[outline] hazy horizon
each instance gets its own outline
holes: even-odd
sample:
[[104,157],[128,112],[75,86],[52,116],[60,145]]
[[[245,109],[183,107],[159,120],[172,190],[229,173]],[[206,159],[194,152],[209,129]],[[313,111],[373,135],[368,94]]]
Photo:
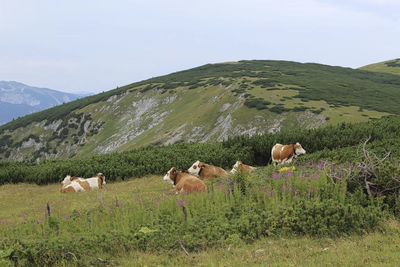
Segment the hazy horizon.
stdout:
[[400,57],[400,1],[392,0],[283,0],[278,2],[255,0],[243,2],[226,0],[193,2],[179,0],[165,1],[156,0],[124,1],[89,0],[85,1],[61,1],[55,2],[47,0],[31,1],[24,0],[18,1],[2,0],[0,11],[0,80],[20,82],[31,86],[48,88],[71,93],[84,92],[98,93],[134,82],[211,63],[244,60],[284,60],[316,63],[354,68]]

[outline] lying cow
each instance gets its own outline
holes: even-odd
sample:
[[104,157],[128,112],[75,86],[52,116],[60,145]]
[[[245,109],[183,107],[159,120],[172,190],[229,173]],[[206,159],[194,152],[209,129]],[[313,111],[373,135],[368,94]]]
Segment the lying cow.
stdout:
[[61,182],[63,185],[60,191],[63,193],[72,192],[88,191],[91,190],[102,189],[103,184],[106,184],[105,180],[105,176],[101,173],[99,173],[96,177],[88,178],[87,179],[78,177],[70,176],[71,175],[66,176],[62,182]]
[[174,186],[173,192],[174,190],[175,194],[177,192],[187,192],[185,193],[194,192],[206,192],[207,188],[203,181],[196,177],[190,174],[186,173],[184,173],[180,170],[178,170],[174,167],[172,167],[163,178],[163,180],[171,182]]
[[231,173],[235,174],[238,170],[241,173],[250,173],[256,169],[256,168],[242,163],[241,161],[237,161],[233,167],[231,171]]
[[218,177],[227,177],[227,172],[223,169],[219,167],[203,163],[204,162],[197,161],[187,170],[190,174],[198,176],[201,179],[211,178]]
[[274,145],[271,152],[271,158],[274,165],[279,164],[289,163],[292,161],[293,157],[297,157],[298,155],[305,154],[306,152],[298,142],[295,144],[286,145],[278,144]]

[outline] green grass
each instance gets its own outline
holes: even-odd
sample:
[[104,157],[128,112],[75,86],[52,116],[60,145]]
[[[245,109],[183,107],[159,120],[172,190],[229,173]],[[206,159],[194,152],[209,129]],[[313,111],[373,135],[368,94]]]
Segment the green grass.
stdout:
[[171,188],[170,184],[163,182],[161,176],[147,176],[139,179],[133,179],[125,182],[109,183],[105,185],[105,189],[100,191],[81,192],[74,194],[60,194],[61,184],[52,184],[43,186],[39,186],[34,184],[7,184],[0,187],[0,220],[6,223],[15,224],[22,221],[21,213],[25,213],[29,217],[36,220],[44,217],[47,202],[53,211],[61,218],[72,213],[76,209],[80,210],[97,207],[102,200],[105,205],[112,205],[116,198],[120,201],[126,202],[131,200],[138,196],[145,201],[149,201],[161,196],[167,190]]
[[[286,235],[257,239],[251,242],[245,242],[239,238],[234,238],[226,240],[216,247],[211,247],[198,251],[189,250],[188,255],[180,245],[170,250],[133,250],[125,251],[121,243],[121,249],[116,248],[112,253],[98,248],[101,244],[93,243],[93,249],[81,254],[79,263],[75,264],[72,256],[65,256],[69,261],[57,261],[56,266],[94,265],[101,264],[100,259],[117,266],[191,266],[195,265],[204,266],[256,266],[260,265],[277,266],[325,266],[329,264],[333,266],[394,266],[400,263],[399,249],[400,245],[400,225],[397,220],[391,219],[384,223],[383,227],[378,231],[367,232],[362,235],[354,234],[335,238]],[[64,194],[59,193],[60,184],[55,184],[44,186],[39,186],[28,184],[4,185],[0,187],[1,208],[0,213],[0,219],[3,224],[0,233],[7,227],[14,228],[14,236],[24,233],[28,234],[31,230],[29,224],[25,225],[21,214],[24,213],[27,219],[36,221],[43,220],[46,204],[49,203],[53,217],[61,218],[59,236],[63,238],[68,233],[76,232],[77,228],[82,222],[76,221],[72,214],[77,211],[82,213],[93,208],[97,209],[101,201],[105,208],[111,207],[119,219],[115,221],[111,227],[109,218],[104,214],[100,217],[92,217],[100,220],[96,225],[105,231],[110,227],[109,231],[129,231],[125,224],[128,217],[139,211],[128,207],[130,202],[135,202],[136,195],[144,206],[154,206],[154,199],[169,198],[163,193],[171,187],[170,183],[163,181],[161,176],[149,176],[139,179],[132,179],[126,182],[108,183],[103,190],[99,191]],[[128,214],[124,211],[119,212],[115,207],[119,202],[124,203],[123,209],[128,209]],[[67,215],[71,216],[70,223],[62,222]],[[215,190],[219,190],[219,181],[215,185]],[[44,230],[50,235],[50,229]],[[69,224],[72,229],[65,229]],[[212,186],[208,180],[208,187]],[[188,201],[198,199],[194,197]],[[42,238],[39,234],[38,239]]]
[[119,256],[112,261],[121,266],[233,266],[351,266],[396,266],[400,264],[400,225],[398,221],[392,220],[387,222],[384,232],[374,232],[359,236],[357,235],[337,238],[285,237],[265,238],[250,244],[241,243],[228,245],[220,248],[187,254],[181,248],[169,254],[157,253],[133,252]]
[[360,69],[375,72],[391,73],[390,74],[400,75],[400,59],[393,59],[395,60],[390,60],[373,64],[367,65],[360,68]]

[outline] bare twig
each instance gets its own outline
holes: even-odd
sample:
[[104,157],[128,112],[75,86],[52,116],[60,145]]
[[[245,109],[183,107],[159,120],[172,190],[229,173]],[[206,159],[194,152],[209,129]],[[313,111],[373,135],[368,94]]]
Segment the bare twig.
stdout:
[[189,255],[189,254],[183,245],[180,239],[179,242],[179,243],[181,247],[186,254],[188,257]]
[[68,254],[72,255],[76,262],[78,260],[74,253],[68,251],[67,254]]

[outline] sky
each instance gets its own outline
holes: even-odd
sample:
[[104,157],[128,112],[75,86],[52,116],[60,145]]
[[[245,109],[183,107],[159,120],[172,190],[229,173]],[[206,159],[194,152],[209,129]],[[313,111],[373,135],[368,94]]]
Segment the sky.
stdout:
[[255,59],[282,60],[317,63],[355,68],[369,64],[400,57],[400,0],[234,0],[203,0],[199,1],[181,0],[56,0],[0,0],[0,80],[21,82],[30,85],[74,93],[107,91],[130,83],[210,63]]

